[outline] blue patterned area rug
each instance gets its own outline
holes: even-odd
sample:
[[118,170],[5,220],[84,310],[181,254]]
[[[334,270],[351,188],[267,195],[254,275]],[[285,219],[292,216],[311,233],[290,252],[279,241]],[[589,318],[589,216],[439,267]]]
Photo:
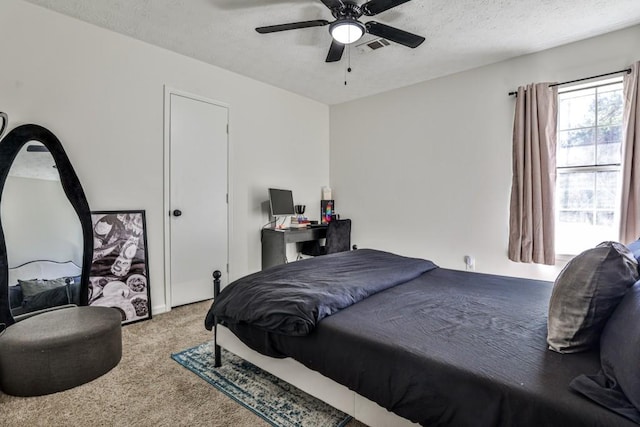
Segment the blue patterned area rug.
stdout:
[[174,360],[265,420],[276,427],[343,427],[350,421],[351,417],[302,391],[295,387],[229,352],[222,350],[222,366],[214,369],[214,343],[205,343],[172,355]]

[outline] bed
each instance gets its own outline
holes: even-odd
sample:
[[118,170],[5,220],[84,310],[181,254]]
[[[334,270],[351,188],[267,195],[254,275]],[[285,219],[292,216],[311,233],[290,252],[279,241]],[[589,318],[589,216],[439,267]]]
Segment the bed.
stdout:
[[79,301],[81,277],[81,268],[72,261],[60,262],[48,260],[36,260],[8,269],[9,299],[12,314],[14,318],[19,318],[54,307],[61,307],[69,305],[78,305]]
[[[573,354],[561,354],[548,350],[546,343],[548,305],[554,283],[445,269],[424,260],[409,259],[409,264],[395,264],[395,255],[373,250],[357,250],[274,267],[236,281],[218,295],[204,322],[209,329],[218,321],[216,343],[370,425],[393,425],[412,422],[427,426],[619,426],[636,425],[628,419],[592,402],[569,388],[570,381],[581,375],[598,373],[600,367],[599,351],[594,350]],[[321,302],[312,309],[312,316],[300,315],[293,323],[282,319],[283,314],[297,313],[301,305],[290,304],[297,294],[277,295],[278,287],[299,286],[298,281],[313,283]],[[360,271],[355,287],[343,287],[344,280],[351,281],[349,270]],[[393,259],[389,270],[402,273],[397,277],[384,269],[387,257]],[[370,291],[363,291],[361,283],[375,281]],[[338,290],[326,303],[325,295],[337,286]],[[239,315],[235,309],[245,306],[248,312]]]

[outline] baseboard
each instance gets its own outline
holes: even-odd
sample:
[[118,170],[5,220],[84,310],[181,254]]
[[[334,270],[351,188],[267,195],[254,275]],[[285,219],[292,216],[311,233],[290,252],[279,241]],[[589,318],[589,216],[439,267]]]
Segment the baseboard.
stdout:
[[164,313],[169,311],[167,309],[165,304],[161,305],[155,306],[152,307],[152,315],[156,315]]

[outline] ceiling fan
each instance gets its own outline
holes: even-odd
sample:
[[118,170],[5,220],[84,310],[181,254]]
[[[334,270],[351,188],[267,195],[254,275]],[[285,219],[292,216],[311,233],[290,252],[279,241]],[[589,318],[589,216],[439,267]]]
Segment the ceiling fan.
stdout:
[[257,32],[262,34],[303,28],[324,26],[329,25],[329,31],[333,39],[325,62],[335,62],[341,59],[345,46],[358,40],[366,33],[372,34],[411,48],[417,48],[426,38],[374,21],[363,23],[358,20],[362,15],[373,16],[407,2],[411,0],[370,0],[361,6],[350,0],[321,0],[323,4],[329,8],[336,19],[332,22],[325,20],[315,20],[260,27],[256,28]]

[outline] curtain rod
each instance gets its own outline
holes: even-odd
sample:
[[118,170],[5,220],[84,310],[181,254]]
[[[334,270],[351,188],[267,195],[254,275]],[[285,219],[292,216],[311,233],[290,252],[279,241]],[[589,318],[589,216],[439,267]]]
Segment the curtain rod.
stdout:
[[[559,83],[555,83],[548,86],[551,87],[558,86],[567,84],[579,82],[612,75],[623,73],[627,73],[627,74],[631,73],[632,69],[628,68],[629,69],[625,69],[612,72],[593,76],[578,79]],[[513,91],[508,93],[509,96],[517,96],[517,91]]]

